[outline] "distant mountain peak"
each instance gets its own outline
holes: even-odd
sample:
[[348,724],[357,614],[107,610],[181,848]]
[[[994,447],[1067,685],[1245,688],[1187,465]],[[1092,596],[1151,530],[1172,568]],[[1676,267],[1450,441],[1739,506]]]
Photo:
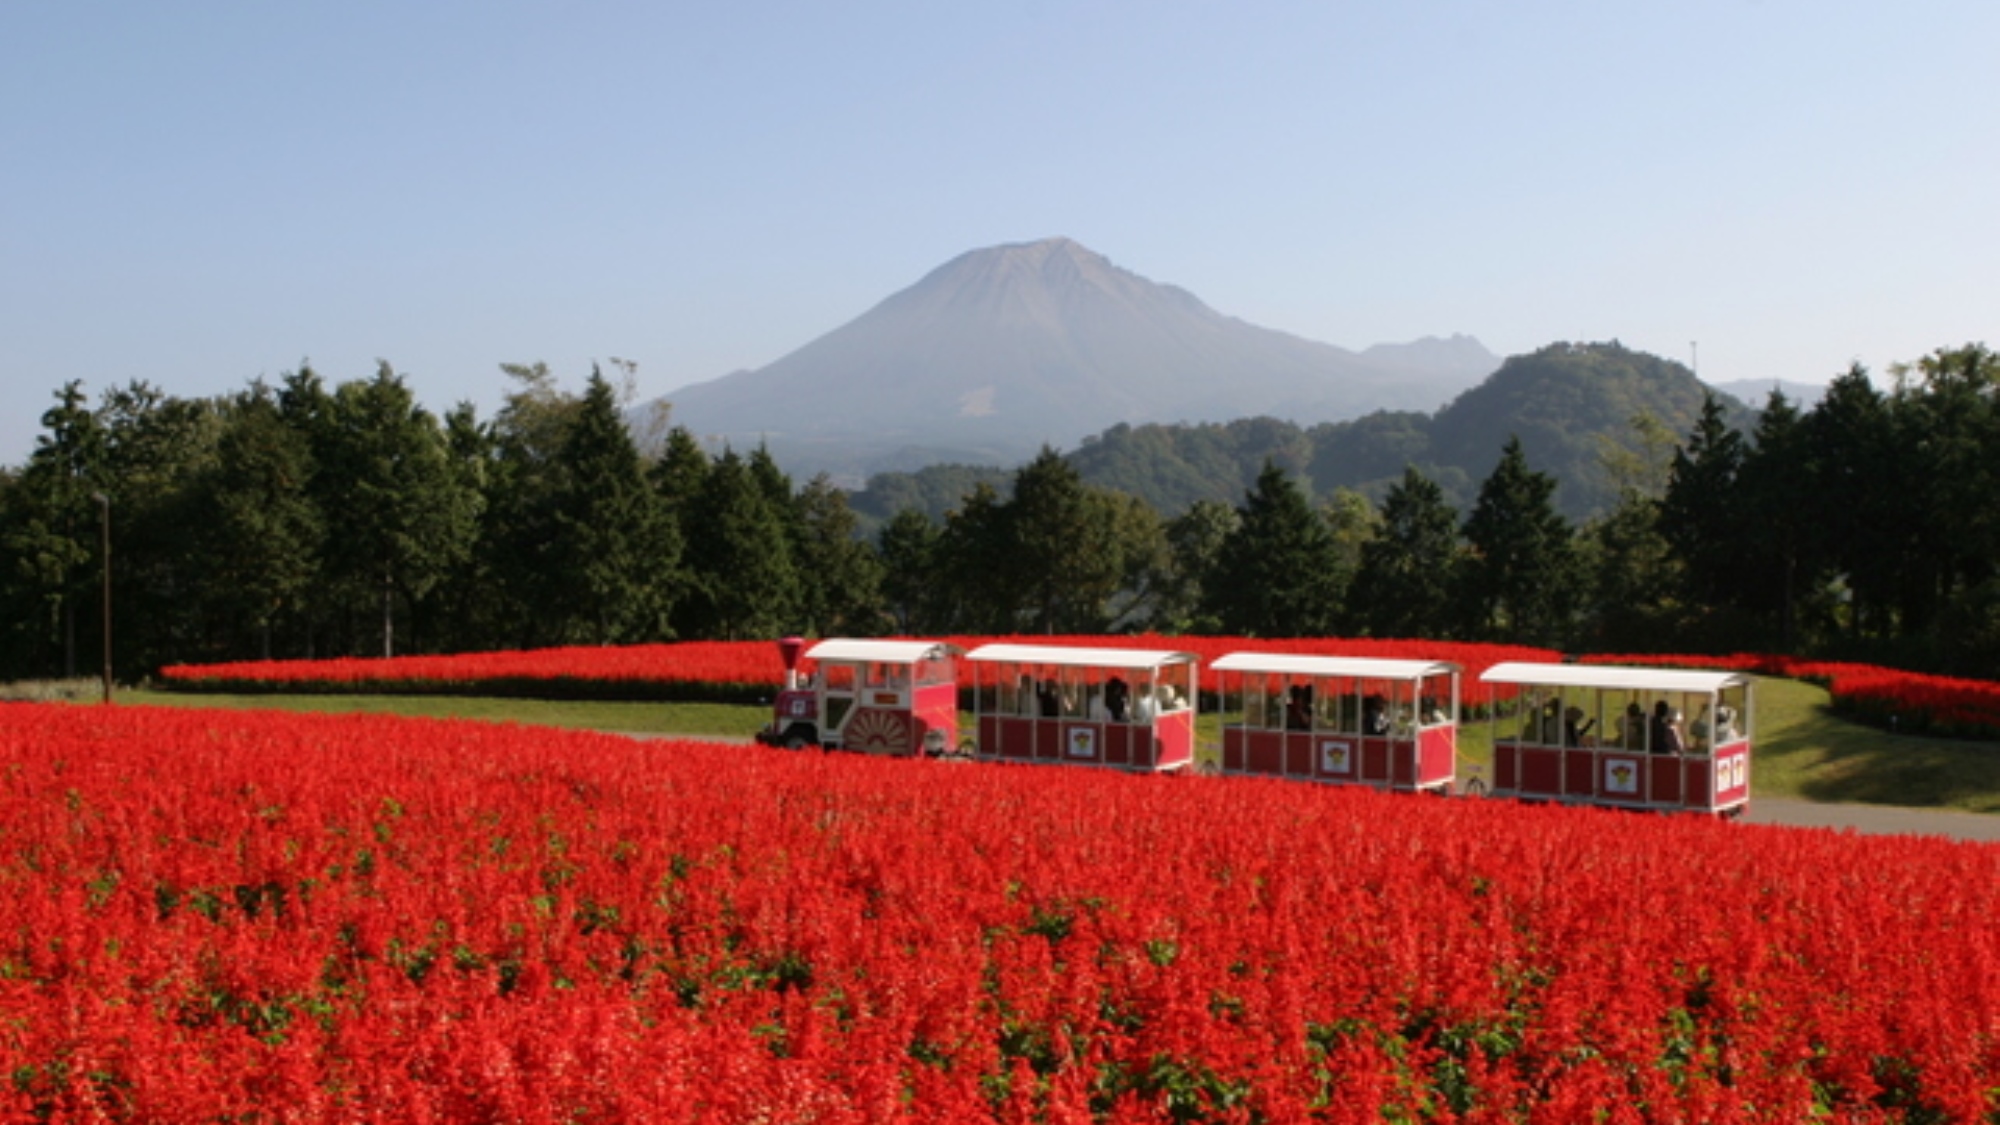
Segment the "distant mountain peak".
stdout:
[[1496,368],[1499,361],[1468,336],[1389,346],[1361,354],[1226,317],[1183,289],[1147,280],[1066,236],[980,248],[956,256],[842,326],[761,369],[681,389],[672,396],[674,417],[697,433],[763,441],[790,471],[869,469],[887,453],[914,447],[960,451],[957,460],[1023,461],[1044,443],[1062,447],[1121,422],[1226,421],[1265,413],[1309,424],[1353,417],[1377,409],[1434,409]]

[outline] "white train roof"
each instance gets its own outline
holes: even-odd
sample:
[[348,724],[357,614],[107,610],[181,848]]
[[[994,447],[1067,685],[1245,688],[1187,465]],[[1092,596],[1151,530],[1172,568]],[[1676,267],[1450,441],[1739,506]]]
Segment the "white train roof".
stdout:
[[1153,669],[1170,663],[1193,663],[1199,659],[1195,654],[1162,650],[1098,648],[1002,643],[981,645],[966,655],[969,661],[1050,664],[1135,670]]
[[834,638],[820,641],[802,654],[807,658],[820,661],[830,660],[914,664],[925,660],[960,655],[962,650],[944,642],[917,640],[894,640]]
[[1742,672],[1669,669],[1631,666],[1506,662],[1489,667],[1479,678],[1486,683],[1633,690],[1714,692],[1749,683],[1752,677]]
[[1426,676],[1454,673],[1460,670],[1460,666],[1451,662],[1248,652],[1232,652],[1212,662],[1209,668],[1220,671],[1256,672],[1328,677],[1337,676],[1391,679],[1418,679]]

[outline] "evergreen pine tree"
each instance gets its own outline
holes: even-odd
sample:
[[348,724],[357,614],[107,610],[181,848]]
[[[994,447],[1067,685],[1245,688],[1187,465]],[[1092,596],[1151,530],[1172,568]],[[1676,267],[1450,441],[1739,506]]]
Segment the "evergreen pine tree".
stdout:
[[791,553],[790,509],[775,507],[741,456],[727,449],[706,472],[701,492],[691,501],[683,526],[692,587],[688,595],[691,636],[728,640],[769,638],[798,630],[798,579]]
[[666,637],[670,593],[660,578],[676,572],[680,550],[676,527],[666,517],[651,486],[610,385],[595,367],[557,457],[558,483],[554,493],[555,541],[552,557],[563,621],[562,639],[572,643],[626,643]]
[[1486,639],[1511,643],[1558,646],[1567,638],[1577,594],[1571,529],[1553,505],[1554,478],[1528,468],[1519,440],[1510,438],[1494,471],[1481,485],[1477,501],[1462,530],[1471,552],[1460,572],[1463,608]]
[[1335,577],[1339,548],[1326,522],[1314,511],[1301,487],[1268,460],[1239,510],[1239,525],[1221,544],[1214,571],[1203,581],[1204,604],[1223,631],[1258,637],[1295,637],[1325,635],[1332,631],[1339,605]]
[[1444,639],[1453,635],[1451,595],[1459,559],[1457,518],[1438,485],[1413,466],[1406,466],[1403,477],[1387,491],[1381,508],[1379,532],[1361,546],[1358,572],[1350,588],[1348,615],[1368,634],[1379,637]]

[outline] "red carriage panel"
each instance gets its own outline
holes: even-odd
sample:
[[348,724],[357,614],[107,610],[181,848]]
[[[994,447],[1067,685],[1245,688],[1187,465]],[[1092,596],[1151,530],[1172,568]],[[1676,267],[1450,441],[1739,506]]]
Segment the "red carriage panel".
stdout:
[[1060,719],[1039,719],[1027,720],[1029,726],[1033,760],[1040,762],[1058,762],[1063,760],[1064,746],[1064,725]]
[[1393,784],[1398,788],[1414,788],[1417,783],[1417,743],[1413,740],[1399,740],[1392,741],[1389,750]]
[[1106,723],[1100,729],[1103,751],[1103,762],[1114,767],[1125,768],[1133,765],[1133,756],[1135,727],[1127,723]]
[[1493,777],[1491,791],[1506,793],[1515,792],[1522,788],[1519,768],[1520,748],[1512,743],[1499,743],[1493,749]]
[[1250,773],[1271,776],[1282,775],[1284,732],[1263,730],[1239,731],[1247,743],[1247,749],[1245,770]]
[[1248,743],[1253,734],[1238,727],[1226,727],[1223,731],[1221,770],[1226,773],[1242,773],[1248,771],[1250,758]]
[[1388,740],[1379,738],[1365,738],[1360,741],[1361,780],[1370,784],[1385,785],[1392,781],[1390,754],[1391,745]]
[[1571,749],[1558,752],[1562,755],[1562,794],[1572,798],[1593,798],[1599,795],[1597,783],[1597,756],[1593,751],[1585,749]]
[[1422,727],[1418,732],[1416,784],[1421,787],[1448,785],[1455,775],[1456,751],[1456,724]]
[[1649,800],[1655,803],[1672,806],[1680,806],[1683,802],[1686,761],[1682,757],[1654,755],[1645,759],[1649,774]]
[[1191,708],[1183,708],[1158,715],[1152,725],[1151,745],[1152,757],[1145,767],[1157,770],[1183,769],[1192,766],[1194,759],[1195,737],[1195,711]]
[[1283,735],[1284,743],[1284,754],[1283,771],[1286,776],[1297,778],[1309,778],[1314,776],[1314,736],[1304,732],[1291,732]]
[[1518,792],[1523,796],[1537,798],[1559,798],[1564,795],[1562,750],[1550,748],[1522,746],[1518,750],[1519,764]]

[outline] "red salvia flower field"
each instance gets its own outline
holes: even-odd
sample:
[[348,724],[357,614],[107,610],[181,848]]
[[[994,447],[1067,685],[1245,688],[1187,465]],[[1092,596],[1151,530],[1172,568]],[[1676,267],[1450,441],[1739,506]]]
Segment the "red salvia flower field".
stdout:
[[754,1121],[1992,1121],[2000,1099],[2000,846],[1752,827],[1713,820],[1425,798],[1249,779],[1161,778],[1074,769],[898,761],[425,720],[14,704],[0,707],[0,1111],[7,1120]]

